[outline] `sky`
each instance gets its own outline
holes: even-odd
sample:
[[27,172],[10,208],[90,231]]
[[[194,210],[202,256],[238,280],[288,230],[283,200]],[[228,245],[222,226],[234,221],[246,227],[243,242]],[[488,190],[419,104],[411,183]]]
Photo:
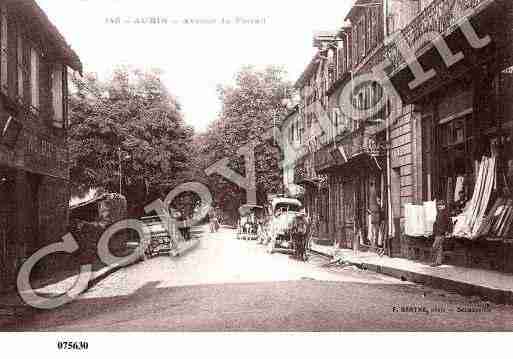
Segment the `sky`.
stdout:
[[[289,80],[296,81],[313,56],[312,37],[315,31],[339,29],[354,0],[318,0],[314,3],[288,0],[233,1],[229,0],[200,1],[196,0],[177,1],[161,0],[36,0],[81,58],[86,72],[95,72],[101,77],[107,77],[111,70],[118,65],[127,65],[143,68],[161,68],[164,72],[164,83],[180,102],[186,122],[198,132],[204,131],[210,122],[216,118],[221,108],[216,91],[217,86],[232,83],[236,72],[243,66],[251,64],[260,68],[270,64],[283,66],[288,72]],[[153,24],[144,24],[140,21],[149,17],[166,19],[167,23]],[[193,19],[195,23],[184,23]],[[121,23],[115,24],[118,17]]]

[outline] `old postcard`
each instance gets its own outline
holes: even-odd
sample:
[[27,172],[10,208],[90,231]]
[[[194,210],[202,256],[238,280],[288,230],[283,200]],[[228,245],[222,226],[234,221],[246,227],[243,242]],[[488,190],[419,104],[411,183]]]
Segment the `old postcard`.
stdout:
[[[275,333],[267,349],[279,347],[282,334],[362,332],[510,332],[513,328],[513,2],[509,0],[322,0],[314,2],[272,1],[234,1],[0,0],[0,329],[8,346],[10,336],[53,332],[51,352],[92,352],[95,332],[140,332],[138,343],[159,343],[173,333]],[[306,341],[296,337],[294,351]],[[124,346],[130,354],[132,339]]]

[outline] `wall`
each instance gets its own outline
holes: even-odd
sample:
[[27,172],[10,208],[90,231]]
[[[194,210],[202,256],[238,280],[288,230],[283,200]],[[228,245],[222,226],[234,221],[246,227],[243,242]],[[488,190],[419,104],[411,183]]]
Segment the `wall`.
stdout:
[[[49,58],[42,58],[40,70],[40,108],[39,115],[35,115],[29,110],[30,98],[29,77],[25,75],[23,105],[18,104],[17,43],[16,36],[19,25],[25,25],[21,19],[16,19],[8,15],[8,90],[5,98],[0,97],[0,119],[4,121],[11,116],[20,129],[15,146],[11,148],[0,143],[0,166],[8,168],[14,173],[14,215],[15,227],[9,239],[9,263],[5,265],[18,269],[25,259],[39,249],[48,244],[59,241],[66,232],[68,220],[69,182],[68,155],[65,130],[55,128],[51,125],[53,113],[50,85],[50,70],[52,62]],[[39,269],[44,272],[66,263],[66,258],[52,257],[40,263]],[[15,275],[0,283],[0,291],[12,288],[15,282]],[[28,60],[29,41],[24,32],[25,61]]]
[[388,0],[388,14],[389,18],[388,27],[389,35],[397,31],[399,31],[409,24],[416,16],[419,12],[421,4],[420,5],[419,0]]
[[390,129],[391,153],[391,194],[392,202],[393,220],[395,231],[395,236],[392,241],[392,256],[398,256],[401,252],[401,236],[404,226],[404,205],[408,203],[413,203],[417,201],[417,194],[415,180],[417,172],[417,168],[414,161],[416,160],[416,151],[421,149],[416,144],[417,137],[415,131],[416,119],[417,115],[414,111],[414,106],[401,106],[396,102],[391,116],[392,122]]

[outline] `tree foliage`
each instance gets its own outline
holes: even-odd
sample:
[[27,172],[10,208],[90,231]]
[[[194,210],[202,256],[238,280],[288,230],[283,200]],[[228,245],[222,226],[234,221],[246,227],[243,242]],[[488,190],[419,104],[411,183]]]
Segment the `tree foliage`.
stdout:
[[[197,147],[201,149],[201,158],[203,169],[221,159],[229,158],[232,169],[245,176],[244,159],[236,153],[241,147],[251,142],[258,144],[255,150],[256,162],[256,168],[257,202],[264,203],[267,193],[276,193],[282,190],[282,174],[278,165],[280,158],[279,150],[272,142],[264,138],[264,134],[275,125],[279,125],[279,119],[283,117],[287,111],[282,102],[291,94],[291,84],[284,79],[286,74],[281,68],[269,67],[263,70],[258,70],[252,67],[244,67],[236,75],[234,85],[218,87],[218,93],[222,106],[221,114],[210,126],[205,134],[197,136],[195,140]],[[216,202],[234,217],[240,205],[246,202],[246,191],[219,175],[212,175],[208,180]]]
[[89,74],[81,78],[72,78],[73,88],[69,103],[70,115],[69,144],[71,164],[71,178],[77,192],[92,187],[98,187],[119,193],[120,165],[121,160],[122,193],[128,196],[129,206],[141,208],[150,200],[162,195],[167,189],[177,185],[186,178],[192,178],[190,163],[193,152],[192,141],[194,132],[184,124],[179,103],[161,82],[161,74],[158,70],[148,71],[118,67],[108,81],[100,81],[95,75]]

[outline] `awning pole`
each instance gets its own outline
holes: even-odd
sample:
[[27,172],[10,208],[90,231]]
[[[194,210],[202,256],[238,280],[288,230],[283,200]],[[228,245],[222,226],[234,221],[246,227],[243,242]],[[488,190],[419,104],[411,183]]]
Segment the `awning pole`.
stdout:
[[[388,104],[389,99],[387,95],[385,106],[386,130],[386,139],[387,143],[386,147],[387,159],[387,181],[388,203],[387,207],[388,211],[388,237],[390,238],[394,237],[395,231],[393,227],[393,210],[392,206],[391,173],[391,160],[390,127],[390,122]],[[385,93],[382,94],[385,96]]]

